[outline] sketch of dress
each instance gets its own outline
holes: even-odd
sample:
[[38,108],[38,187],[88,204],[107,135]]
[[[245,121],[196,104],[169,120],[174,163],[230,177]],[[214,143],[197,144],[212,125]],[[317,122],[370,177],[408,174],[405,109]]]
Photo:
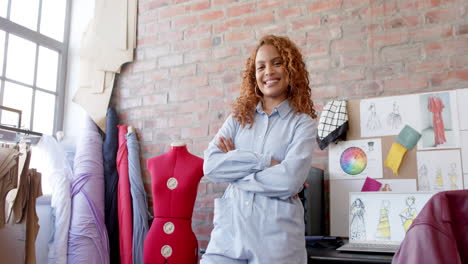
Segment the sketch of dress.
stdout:
[[430,191],[430,186],[428,176],[428,170],[426,165],[424,164],[419,168],[418,173],[418,181],[419,191]]
[[406,198],[406,202],[407,208],[404,209],[400,214],[400,216],[404,230],[407,232],[413,221],[416,216],[416,209],[414,206],[415,201],[415,197],[413,196],[411,196]]
[[444,188],[444,183],[441,170],[442,169],[438,168],[437,171],[435,179],[435,189],[439,190],[443,190]]
[[388,214],[389,213],[390,201],[386,200],[383,200],[381,205],[379,221],[377,227],[376,238],[379,240],[390,240],[391,238],[390,225]]
[[431,96],[428,100],[428,109],[433,115],[433,124],[434,132],[435,146],[442,144],[446,142],[445,133],[444,122],[442,116],[442,112],[445,106],[442,101],[438,96]]
[[456,167],[456,163],[451,163],[450,167],[450,172],[448,173],[451,184],[451,188],[452,190],[456,190],[459,189],[456,183],[458,175],[457,176]]
[[381,124],[378,116],[377,115],[375,103],[371,103],[369,107],[369,111],[370,113],[369,117],[367,121],[367,129],[372,130],[376,130],[381,128]]
[[364,221],[365,208],[364,204],[361,199],[357,198],[352,204],[350,210],[351,210],[351,214],[350,235],[350,240],[365,240],[366,238],[365,222]]
[[399,112],[399,107],[398,105],[394,100],[393,105],[393,111],[387,115],[387,124],[390,129],[396,129],[400,128],[403,122],[402,123],[402,118]]

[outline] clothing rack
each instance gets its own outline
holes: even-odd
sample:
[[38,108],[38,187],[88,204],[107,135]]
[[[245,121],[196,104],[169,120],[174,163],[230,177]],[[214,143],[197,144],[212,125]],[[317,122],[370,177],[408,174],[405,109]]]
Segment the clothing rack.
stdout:
[[40,137],[43,135],[42,133],[24,129],[21,129],[22,111],[20,110],[0,105],[0,110],[5,111],[12,112],[18,114],[18,121],[17,126],[16,128],[11,126],[5,125],[0,123],[0,140],[13,141],[19,141],[18,138],[19,140],[18,134],[26,135],[28,136],[32,135],[33,136]]

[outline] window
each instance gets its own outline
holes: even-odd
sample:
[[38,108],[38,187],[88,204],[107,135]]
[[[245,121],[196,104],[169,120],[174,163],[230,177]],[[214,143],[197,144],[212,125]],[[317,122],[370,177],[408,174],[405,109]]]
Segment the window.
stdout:
[[[21,128],[51,135],[56,131],[62,129],[65,83],[69,32],[71,0],[0,0],[0,105],[22,110]],[[0,124],[17,127],[18,115],[4,111],[0,111]]]

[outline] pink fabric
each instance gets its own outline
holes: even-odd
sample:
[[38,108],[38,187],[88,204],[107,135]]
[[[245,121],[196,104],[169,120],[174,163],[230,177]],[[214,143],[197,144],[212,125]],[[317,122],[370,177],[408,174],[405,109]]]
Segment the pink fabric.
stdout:
[[447,191],[438,193],[431,198],[412,223],[399,249],[393,259],[392,264],[409,263],[413,264],[440,263],[460,264],[464,263],[468,263],[468,190],[458,190],[456,191]]
[[382,186],[382,183],[381,183],[376,180],[372,178],[366,177],[366,179],[363,186],[361,190],[361,192],[375,191],[379,191],[381,186]]
[[133,235],[132,210],[129,175],[128,164],[128,152],[126,140],[127,126],[123,125],[118,125],[119,133],[119,146],[117,154],[117,167],[119,176],[118,189],[118,215],[120,234],[119,232],[120,244],[120,248],[121,264],[132,264],[132,245]]

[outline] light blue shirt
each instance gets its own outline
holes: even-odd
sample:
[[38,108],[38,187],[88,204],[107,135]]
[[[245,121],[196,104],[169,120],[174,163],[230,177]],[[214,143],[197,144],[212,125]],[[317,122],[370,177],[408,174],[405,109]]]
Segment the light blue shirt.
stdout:
[[[314,135],[314,123],[311,117],[305,114],[298,114],[293,111],[288,100],[285,100],[268,115],[263,110],[261,101],[257,106],[253,127],[242,127],[234,117],[229,116],[216,136],[210,143],[205,153],[204,172],[206,177],[216,183],[229,183],[223,198],[215,200],[214,228],[209,245],[201,263],[306,263],[304,232],[303,207],[299,199],[291,197],[300,192],[309,172],[312,158]],[[222,152],[217,146],[220,136],[233,138],[235,149],[226,153]],[[270,167],[272,158],[281,164]]]

